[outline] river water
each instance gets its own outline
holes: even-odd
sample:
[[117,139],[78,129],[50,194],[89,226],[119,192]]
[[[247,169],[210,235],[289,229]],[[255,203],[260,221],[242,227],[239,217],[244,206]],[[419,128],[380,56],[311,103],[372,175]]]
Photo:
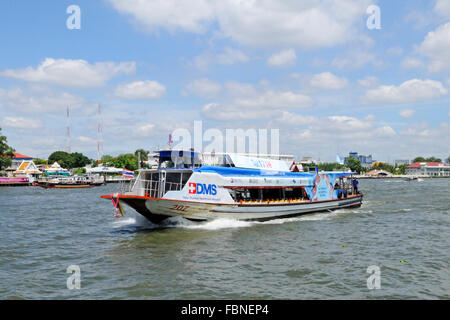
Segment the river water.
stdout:
[[[203,223],[193,223],[182,220],[169,221],[164,227],[152,225],[127,206],[125,218],[114,219],[111,201],[98,198],[102,194],[116,192],[117,184],[88,189],[59,190],[34,187],[0,188],[0,299],[450,299],[450,179],[425,179],[421,181],[392,180],[360,180],[360,189],[365,194],[362,208],[341,210],[261,223],[220,220]],[[72,274],[66,272],[69,265],[78,265],[81,274],[80,289],[68,289],[67,280]],[[368,289],[367,278],[376,275],[367,272],[369,267],[379,269],[380,289]]]

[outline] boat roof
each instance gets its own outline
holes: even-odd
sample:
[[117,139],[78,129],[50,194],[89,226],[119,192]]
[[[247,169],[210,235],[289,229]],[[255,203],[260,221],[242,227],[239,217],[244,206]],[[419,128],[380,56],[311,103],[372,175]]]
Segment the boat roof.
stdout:
[[[274,177],[289,177],[306,178],[310,178],[314,177],[317,173],[301,172],[292,172],[257,169],[242,168],[228,167],[202,166],[202,167],[192,170],[195,172],[205,172],[216,173],[223,176],[251,176]],[[326,174],[335,178],[347,176],[352,175],[357,173],[353,172],[319,172],[319,174]]]

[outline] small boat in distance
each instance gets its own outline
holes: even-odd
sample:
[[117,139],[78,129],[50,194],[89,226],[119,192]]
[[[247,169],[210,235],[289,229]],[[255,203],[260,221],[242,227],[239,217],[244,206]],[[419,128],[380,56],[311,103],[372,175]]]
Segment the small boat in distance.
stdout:
[[234,154],[226,154],[219,166],[202,166],[199,154],[192,151],[159,150],[159,167],[155,170],[140,170],[138,177],[123,185],[119,193],[100,196],[103,198],[112,200],[116,211],[123,215],[122,203],[126,204],[155,224],[167,218],[179,216],[193,221],[203,221],[221,218],[262,221],[296,216],[309,213],[356,207],[360,207],[362,203],[362,194],[353,187],[351,177],[354,172],[291,172],[287,163],[281,160],[250,157]]
[[37,181],[37,185],[44,188],[88,188],[96,186],[104,185],[104,178],[100,176],[54,176],[49,178],[45,178]]

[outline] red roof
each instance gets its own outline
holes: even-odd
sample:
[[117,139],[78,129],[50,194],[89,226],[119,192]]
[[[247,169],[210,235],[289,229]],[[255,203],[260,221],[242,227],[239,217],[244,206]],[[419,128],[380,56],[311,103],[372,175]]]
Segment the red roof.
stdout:
[[426,164],[426,166],[450,166],[447,164],[445,164],[441,162],[414,162],[414,163],[406,167],[407,168],[420,168],[421,166],[421,164]]
[[33,157],[28,156],[15,152],[14,153],[13,159],[33,159]]

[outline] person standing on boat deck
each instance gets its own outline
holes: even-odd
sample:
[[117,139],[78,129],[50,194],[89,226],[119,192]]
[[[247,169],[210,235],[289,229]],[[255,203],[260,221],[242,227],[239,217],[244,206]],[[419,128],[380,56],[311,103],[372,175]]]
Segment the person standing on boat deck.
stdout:
[[359,183],[357,179],[353,179],[353,186],[355,194],[358,194],[358,183]]

